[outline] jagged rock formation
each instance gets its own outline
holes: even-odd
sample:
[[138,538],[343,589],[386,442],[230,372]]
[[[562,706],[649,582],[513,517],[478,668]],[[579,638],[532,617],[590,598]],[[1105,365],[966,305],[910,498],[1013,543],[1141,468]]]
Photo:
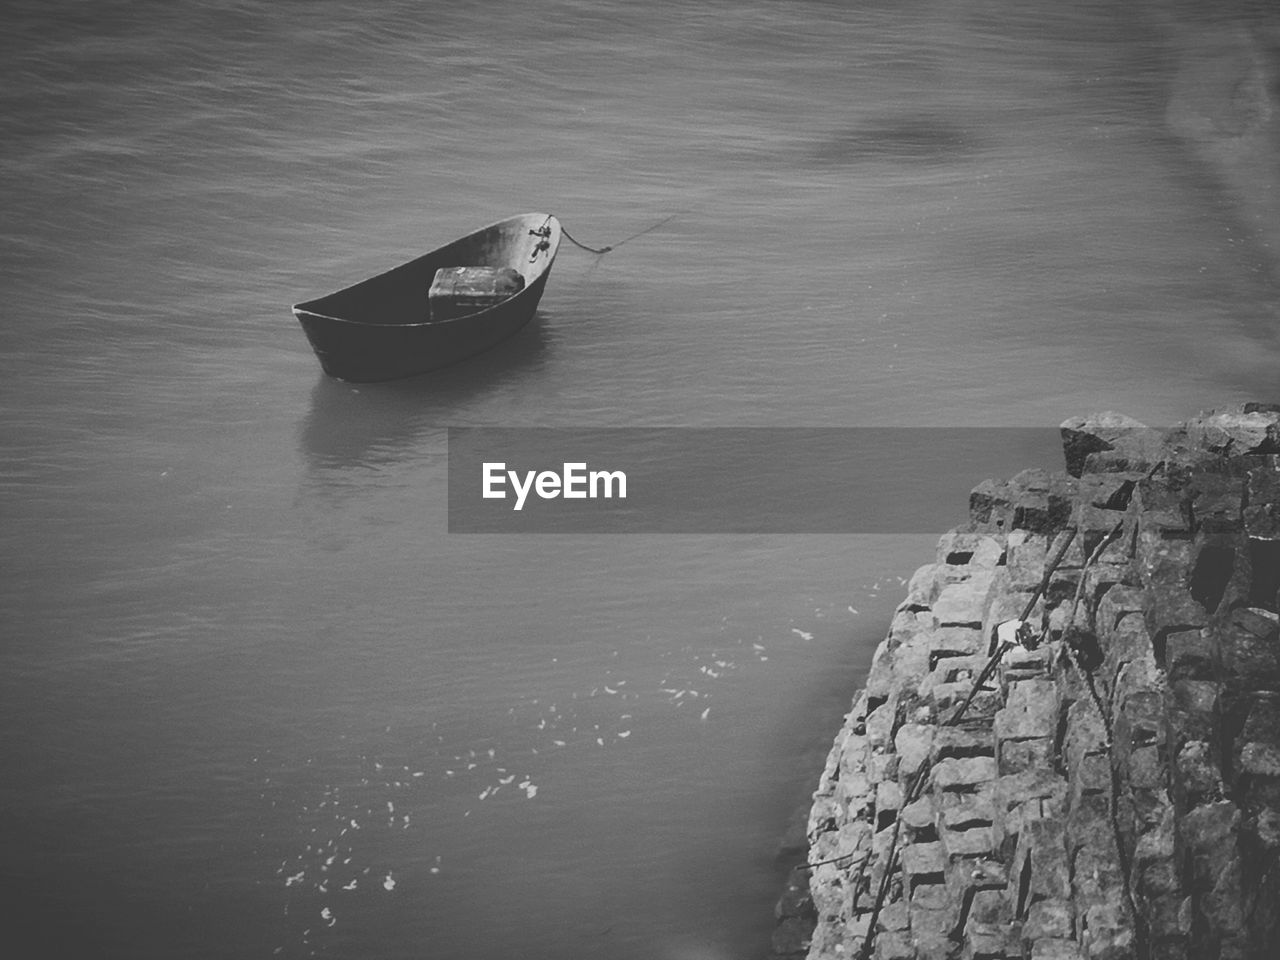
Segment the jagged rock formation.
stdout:
[[[1232,413],[1208,413],[1166,432],[1111,415],[1067,422],[1062,428],[1068,473],[1025,472],[1006,482],[985,481],[971,495],[969,523],[941,537],[934,562],[918,570],[829,755],[809,817],[809,858],[781,903],[775,954],[818,960],[855,957],[1056,960],[1272,958],[1280,953],[1280,408],[1252,403]],[[1016,638],[1009,620],[1030,624]]]

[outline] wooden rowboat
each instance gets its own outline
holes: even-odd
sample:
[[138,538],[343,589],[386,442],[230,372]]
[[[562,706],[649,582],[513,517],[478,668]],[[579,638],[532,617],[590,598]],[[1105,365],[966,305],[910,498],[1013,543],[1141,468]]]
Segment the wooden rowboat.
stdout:
[[[319,298],[292,306],[326,374],[341,380],[359,382],[388,380],[423,373],[480,353],[515,333],[533,317],[549,276],[562,235],[558,219],[545,213],[530,213],[500,221],[388,271]],[[523,289],[495,303],[477,299],[475,312],[432,310],[428,299],[438,270],[453,267],[513,268],[523,278]]]

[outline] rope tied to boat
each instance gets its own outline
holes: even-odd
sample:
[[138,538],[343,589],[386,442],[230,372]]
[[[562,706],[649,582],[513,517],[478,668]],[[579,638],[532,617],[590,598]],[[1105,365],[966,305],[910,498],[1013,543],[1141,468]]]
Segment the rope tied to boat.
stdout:
[[585,251],[596,255],[601,256],[616,249],[626,243],[659,228],[674,219],[677,214],[673,214],[614,244],[598,248],[591,247],[575,239],[562,224],[561,232],[566,239],[576,246]]

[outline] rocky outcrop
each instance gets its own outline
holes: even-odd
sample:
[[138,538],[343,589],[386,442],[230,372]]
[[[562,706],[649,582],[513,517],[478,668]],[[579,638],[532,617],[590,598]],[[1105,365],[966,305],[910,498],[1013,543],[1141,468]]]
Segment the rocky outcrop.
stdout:
[[1074,960],[1262,958],[1280,953],[1280,408],[1253,404],[1228,413],[1206,413],[1170,431],[1153,431],[1113,414],[1063,424],[1066,473],[1027,471],[1006,482],[987,481],[972,492],[969,523],[941,537],[934,561],[917,571],[826,761],[808,820],[809,857],[780,906],[776,954],[791,957],[965,960]]

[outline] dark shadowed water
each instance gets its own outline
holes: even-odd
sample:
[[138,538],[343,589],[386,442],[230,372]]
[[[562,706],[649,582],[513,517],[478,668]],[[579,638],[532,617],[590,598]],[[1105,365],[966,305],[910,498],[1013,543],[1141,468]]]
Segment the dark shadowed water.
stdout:
[[[1277,258],[1253,197],[1270,195],[1277,120],[1249,96],[1250,7],[1203,25],[1190,5],[1034,2],[385,2],[74,2],[8,3],[0,17],[0,267],[7,310],[0,331],[0,614],[0,825],[5,929],[35,937],[34,956],[190,957],[759,959],[766,953],[779,874],[774,851],[913,568],[930,559],[935,536],[464,536],[445,533],[447,426],[1055,426],[1068,416],[1112,407],[1157,424],[1244,399],[1277,398]],[[548,209],[582,242],[602,246],[676,217],[600,259],[565,245],[535,323],[489,356],[430,378],[359,388],[325,380],[288,308],[501,217]],[[956,522],[970,484],[958,480]]]

